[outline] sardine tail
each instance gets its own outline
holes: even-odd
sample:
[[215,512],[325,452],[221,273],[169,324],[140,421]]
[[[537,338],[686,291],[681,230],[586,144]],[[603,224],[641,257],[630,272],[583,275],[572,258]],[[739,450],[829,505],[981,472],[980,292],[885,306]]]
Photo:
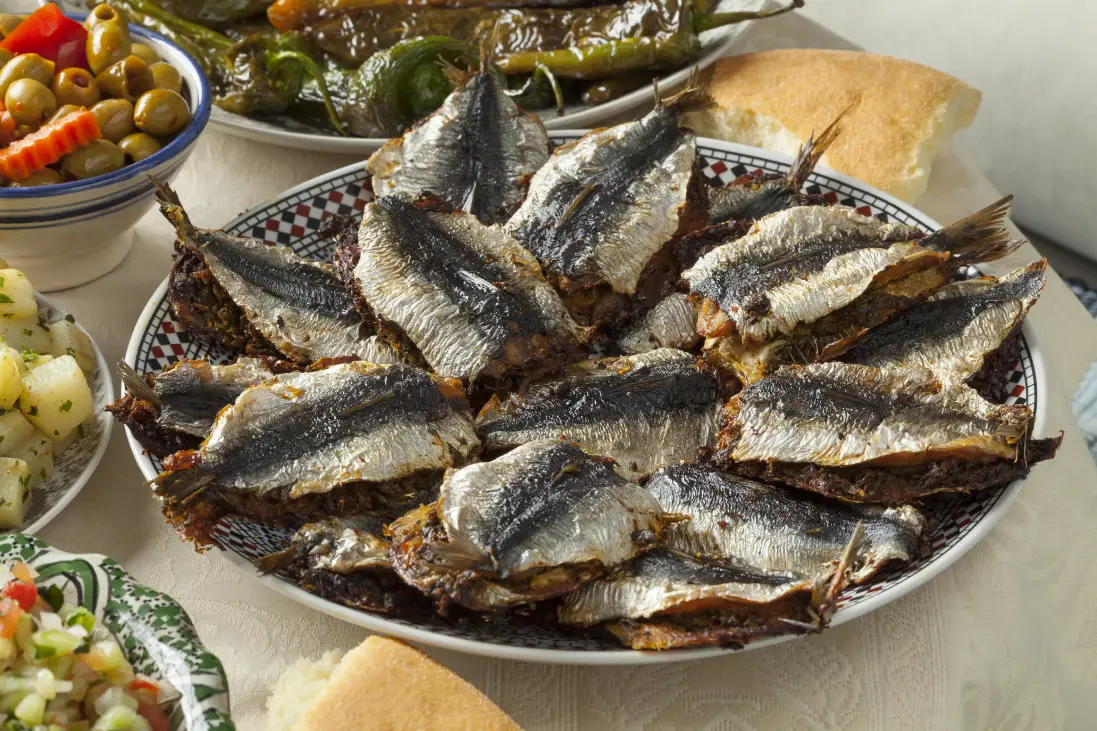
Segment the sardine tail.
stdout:
[[950,252],[954,261],[962,265],[995,260],[1016,250],[1023,242],[1011,238],[1004,225],[1014,196],[1008,195],[979,211],[937,231],[919,242],[922,247],[944,252]]
[[261,557],[254,562],[256,569],[263,574],[267,574],[284,568],[293,562],[295,554],[293,546],[284,550]]
[[128,393],[132,395],[137,399],[156,405],[160,405],[160,398],[143,377],[139,374],[124,360],[120,360],[116,365],[117,372]]
[[194,232],[194,227],[177,194],[168,184],[150,175],[156,189],[155,197],[159,205],[162,214],[176,230],[179,244],[185,245],[188,237]]
[[196,496],[213,482],[213,475],[196,468],[189,468],[175,471],[166,471],[148,482],[157,496],[167,501],[179,503],[189,500]]
[[841,132],[840,121],[856,104],[856,102],[841,112],[821,134],[816,139],[813,133],[801,148],[787,175],[788,180],[798,189],[805,183],[808,177],[828,148],[837,138]]
[[669,109],[680,115],[687,113],[709,109],[716,105],[714,98],[710,95],[701,81],[699,67],[694,67],[690,73],[685,86],[682,90],[665,99],[661,98],[657,82],[654,87],[657,106]]

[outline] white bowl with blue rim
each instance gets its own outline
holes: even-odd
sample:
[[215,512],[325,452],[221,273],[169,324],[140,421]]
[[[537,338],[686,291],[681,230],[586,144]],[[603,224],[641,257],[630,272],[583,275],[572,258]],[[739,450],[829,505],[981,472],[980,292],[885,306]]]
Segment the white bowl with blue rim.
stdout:
[[[40,291],[53,291],[73,287],[93,280],[111,271],[121,263],[133,244],[133,226],[153,205],[154,188],[150,175],[167,182],[173,179],[191,152],[210,115],[212,95],[203,71],[192,57],[160,35],[138,26],[130,25],[131,36],[153,47],[163,59],[179,71],[185,82],[184,94],[190,106],[192,117],[186,128],[160,150],[143,160],[107,174],[84,180],[31,188],[0,188],[0,256],[12,266],[25,272]],[[85,16],[71,15],[82,22]]]

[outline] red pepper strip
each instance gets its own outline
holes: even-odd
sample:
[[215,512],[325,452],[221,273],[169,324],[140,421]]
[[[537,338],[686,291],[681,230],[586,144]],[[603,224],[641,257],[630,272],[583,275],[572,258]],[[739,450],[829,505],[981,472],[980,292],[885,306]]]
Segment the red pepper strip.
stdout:
[[55,63],[57,71],[71,67],[88,68],[86,58],[86,46],[87,32],[81,24],[66,17],[56,4],[50,3],[39,8],[21,23],[0,43],[0,47],[15,54],[34,53]]

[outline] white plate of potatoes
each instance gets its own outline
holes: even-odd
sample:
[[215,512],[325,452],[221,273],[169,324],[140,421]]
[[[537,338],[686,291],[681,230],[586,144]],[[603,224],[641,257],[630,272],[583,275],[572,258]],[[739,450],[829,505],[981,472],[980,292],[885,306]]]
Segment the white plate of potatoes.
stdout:
[[11,531],[33,534],[52,520],[82,489],[101,460],[108,442],[113,421],[103,408],[114,400],[113,388],[104,358],[89,336],[72,317],[35,292],[25,275],[0,261],[0,532]]

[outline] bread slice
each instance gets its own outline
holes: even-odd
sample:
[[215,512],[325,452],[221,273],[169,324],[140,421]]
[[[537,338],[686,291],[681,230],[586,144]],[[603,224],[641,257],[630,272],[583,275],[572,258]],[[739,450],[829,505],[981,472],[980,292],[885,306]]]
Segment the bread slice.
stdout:
[[954,133],[972,124],[981,100],[981,92],[940,71],[908,61],[866,53],[828,50],[791,49],[762,52],[721,59],[706,72],[706,85],[719,106],[711,110],[692,114],[689,122],[699,134],[794,155],[813,132],[818,133],[848,109],[841,122],[842,132],[824,155],[821,164],[859,179],[911,203],[926,189],[933,158],[948,147]]
[[341,658],[334,652],[327,653],[318,661],[301,660],[289,668],[276,683],[268,707],[268,731],[482,731],[520,731],[518,725],[474,687],[419,651],[399,641],[372,636]]

